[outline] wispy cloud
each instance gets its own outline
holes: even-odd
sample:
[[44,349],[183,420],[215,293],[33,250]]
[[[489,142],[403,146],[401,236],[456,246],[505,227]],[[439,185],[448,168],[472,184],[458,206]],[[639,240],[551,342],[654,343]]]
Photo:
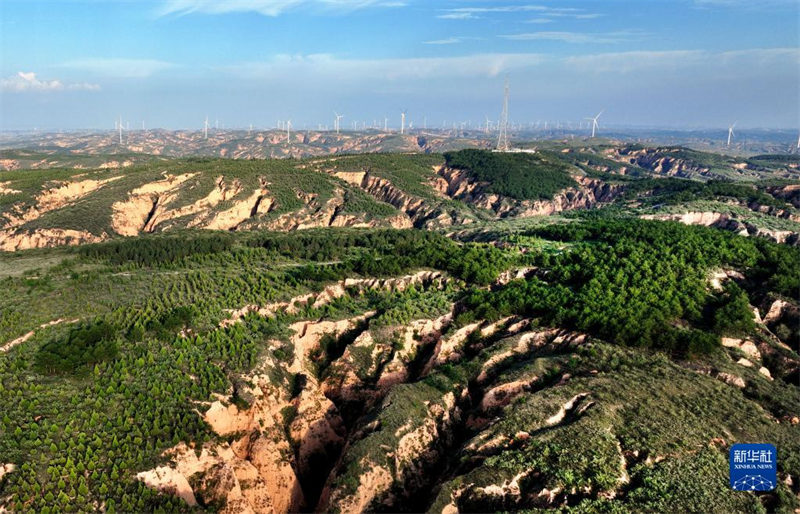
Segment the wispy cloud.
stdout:
[[106,58],[85,58],[66,62],[62,66],[68,68],[83,70],[96,75],[101,76],[120,78],[146,78],[152,75],[175,66],[174,64],[160,60],[148,59]]
[[224,0],[164,0],[163,4],[156,12],[162,16],[171,14],[182,15],[193,13],[214,14],[220,14],[238,12],[253,12],[268,16],[277,16],[293,9],[313,7],[334,13],[345,12],[372,7],[403,7],[407,3],[401,0]]
[[462,43],[469,40],[483,40],[487,39],[483,37],[471,36],[452,36],[445,38],[435,40],[425,41],[424,40],[423,44],[434,45],[446,45]]
[[84,90],[95,91],[100,89],[99,85],[87,83],[64,83],[60,80],[56,79],[50,80],[42,80],[37,77],[35,72],[24,72],[20,71],[16,75],[6,78],[0,79],[0,90],[8,92],[56,91],[71,90]]
[[584,9],[576,8],[562,8],[528,4],[526,5],[508,5],[473,7],[463,7],[443,9],[441,14],[436,17],[443,19],[476,19],[493,14],[516,13],[522,13],[526,12],[535,13],[541,18],[562,17],[567,17],[579,19],[589,19],[599,17],[599,14],[586,12]]
[[593,73],[616,77],[622,73],[633,73],[661,70],[676,71],[675,76],[681,76],[676,70],[714,70],[720,76],[746,69],[760,73],[767,73],[781,64],[783,68],[796,69],[800,64],[800,49],[788,48],[773,48],[723,52],[711,52],[703,50],[611,52],[560,57],[537,53],[487,53],[448,57],[376,59],[349,59],[327,54],[299,55],[279,55],[265,61],[243,62],[224,67],[218,70],[246,80],[256,80],[261,83],[289,76],[299,83],[362,83],[378,80],[401,84],[426,79],[492,78],[508,73],[523,73],[546,68],[556,74],[566,75]]
[[472,77],[494,77],[507,72],[529,68],[539,65],[545,60],[545,56],[533,53],[488,53],[451,57],[409,58],[385,59],[343,59],[327,54],[303,55],[279,55],[267,61],[250,62],[224,67],[223,71],[247,78],[267,79],[277,77],[291,76],[299,80],[305,80],[309,77],[319,80],[360,82],[378,77],[391,81],[399,81],[451,77],[457,78]]
[[601,33],[568,32],[566,31],[541,31],[539,32],[534,32],[514,34],[509,34],[498,36],[505,39],[517,41],[532,41],[536,40],[557,41],[576,44],[577,43],[603,43],[605,44],[618,43],[639,39],[647,35],[643,32],[637,31],[621,31]]
[[564,61],[567,67],[594,73],[632,73],[650,69],[664,72],[682,69],[694,68],[709,73],[711,69],[717,70],[718,76],[724,76],[718,72],[723,69],[742,74],[742,70],[757,74],[763,72],[772,73],[775,69],[793,70],[800,68],[800,48],[765,48],[723,52],[719,53],[702,50],[668,51],[633,51],[585,55],[568,57]]
[[423,42],[424,44],[431,45],[442,45],[457,44],[462,42],[464,38],[458,37],[451,37],[447,38],[435,40],[432,40]]

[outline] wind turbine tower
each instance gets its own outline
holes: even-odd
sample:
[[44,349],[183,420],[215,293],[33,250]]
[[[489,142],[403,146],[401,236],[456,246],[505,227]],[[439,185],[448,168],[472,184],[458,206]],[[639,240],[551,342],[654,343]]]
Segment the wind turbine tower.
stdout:
[[405,124],[406,116],[407,112],[405,110],[401,112],[401,135],[404,134],[405,130]]
[[122,122],[122,118],[120,115],[119,120],[118,126],[119,132],[119,144],[121,145],[123,144],[122,135],[123,126]]
[[734,124],[729,127],[728,134],[727,143],[727,147],[731,146],[732,139],[735,135],[734,130],[735,125],[736,127],[736,122],[734,122]]
[[334,111],[335,117],[335,129],[337,134],[339,134],[340,128],[340,120],[345,116],[338,114],[338,113]]
[[503,108],[498,127],[498,140],[496,150],[499,151],[508,151],[510,148],[508,137],[509,100],[510,90],[508,79],[506,77],[504,88],[504,93]]
[[591,127],[592,131],[591,134],[591,138],[594,138],[596,134],[596,131],[599,127],[598,120],[604,111],[602,109],[595,117],[591,118],[586,118],[587,121],[591,122]]
[[208,133],[209,123],[208,116],[206,116],[204,123],[204,139],[208,140]]
[[291,145],[291,137],[290,133],[291,129],[291,120],[288,120],[286,124],[287,136],[287,144]]

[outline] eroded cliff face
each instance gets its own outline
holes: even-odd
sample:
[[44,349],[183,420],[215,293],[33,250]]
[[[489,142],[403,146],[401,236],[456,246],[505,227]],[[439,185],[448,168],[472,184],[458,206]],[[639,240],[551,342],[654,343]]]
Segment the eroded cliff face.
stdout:
[[729,214],[710,211],[690,211],[683,213],[670,213],[641,215],[641,219],[647,219],[667,221],[676,221],[688,225],[696,225],[711,226],[731,231],[739,235],[746,236],[764,237],[778,243],[796,245],[800,242],[800,234],[789,230],[773,230],[760,227],[746,221],[737,219]]
[[0,251],[12,251],[59,246],[77,245],[100,242],[107,239],[108,235],[104,233],[99,235],[92,234],[87,231],[83,231],[66,229],[36,229],[32,230],[17,230],[0,234]]
[[163,207],[174,198],[174,191],[184,182],[192,178],[195,174],[188,173],[180,175],[166,175],[163,180],[149,183],[137,188],[130,192],[127,199],[112,204],[112,216],[111,226],[116,233],[125,236],[135,236],[142,232]]
[[473,180],[462,170],[445,167],[436,168],[437,176],[432,183],[433,187],[442,194],[477,206],[477,207],[491,211],[499,217],[526,217],[552,214],[569,210],[588,209],[614,201],[623,191],[623,186],[608,184],[596,179],[585,177],[574,177],[579,186],[556,193],[552,200],[519,200],[485,192],[487,185]]
[[688,159],[678,158],[665,154],[671,150],[660,148],[643,148],[639,149],[617,148],[606,152],[607,157],[623,163],[634,165],[660,175],[687,178],[691,178],[698,175],[711,178],[721,178],[711,170]]
[[767,190],[771,195],[789,202],[795,207],[800,208],[800,185],[794,184],[795,185],[777,186],[768,188]]
[[[222,512],[293,512],[314,507],[330,471],[346,444],[353,419],[347,420],[340,410],[349,401],[350,416],[359,416],[367,406],[354,411],[352,405],[357,393],[337,386],[337,374],[333,370],[342,361],[349,361],[346,349],[341,357],[322,342],[342,338],[371,339],[371,332],[375,332],[377,343],[388,350],[386,371],[383,365],[370,369],[354,367],[360,380],[369,380],[375,402],[397,381],[407,376],[402,364],[413,362],[416,348],[434,343],[438,328],[451,319],[413,321],[409,328],[393,327],[405,342],[401,348],[392,340],[384,339],[384,329],[370,329],[370,321],[375,312],[366,313],[344,320],[304,320],[292,324],[288,344],[275,339],[254,370],[235,381],[234,389],[212,402],[198,407],[212,431],[228,440],[223,443],[210,443],[193,448],[182,443],[166,453],[172,464],[139,473],[138,478],[159,491],[180,496],[190,505],[223,505]],[[369,289],[396,291],[412,286],[442,288],[448,279],[440,273],[423,271],[408,276],[385,279],[349,279],[339,284],[333,284],[318,293],[305,294],[289,300],[264,306],[247,306],[231,312],[231,316],[222,322],[220,329],[226,329],[251,312],[264,316],[273,316],[280,312],[293,314],[304,304],[320,307],[346,294],[358,294]],[[432,338],[420,340],[410,330],[429,330]],[[292,351],[288,358],[277,358],[288,351]]]
[[406,220],[401,228],[409,228],[413,227],[430,229],[470,223],[472,219],[460,212],[444,207],[437,202],[410,195],[388,180],[368,172],[332,172],[333,175],[363,190],[379,201],[390,204],[404,214]]
[[[35,197],[32,206],[21,202],[13,205],[11,209],[2,213],[3,222],[2,227],[6,233],[23,224],[37,219],[43,214],[66,206],[84,197],[110,183],[122,177],[118,176],[100,180],[89,179],[71,182],[67,181],[57,182],[50,187],[46,188]],[[3,186],[0,194],[13,194],[19,192]]]
[[[88,179],[77,181],[65,181],[57,182],[36,195],[32,204],[18,202],[8,210],[0,214],[0,251],[13,251],[25,249],[98,242],[108,238],[107,234],[93,234],[84,230],[53,228],[44,228],[28,229],[22,228],[25,224],[36,220],[46,213],[71,205],[108,184],[122,178],[118,176],[100,180]],[[20,192],[0,184],[0,194],[15,194]]]
[[[719,387],[739,389],[793,378],[799,363],[768,330],[798,318],[797,306],[781,299],[765,305],[760,340],[723,338],[724,356],[710,365],[648,360],[668,377],[635,366],[616,368],[603,352],[625,352],[575,331],[537,326],[536,320],[519,316],[457,325],[458,304],[440,317],[413,320],[401,326],[382,324],[380,313],[368,311],[346,319],[299,319],[289,326],[288,340],[272,340],[254,370],[234,380],[232,389],[197,408],[220,440],[200,445],[182,443],[166,453],[170,464],[139,473],[138,478],[157,490],[180,496],[190,505],[213,506],[223,512],[340,512],[403,511],[467,512],[574,506],[586,499],[625,497],[633,482],[632,471],[674,459],[675,442],[655,449],[623,433],[626,416],[638,415],[641,394],[658,396],[658,403],[675,399],[662,380],[697,387],[697,380],[707,380],[702,389],[720,394]],[[236,309],[220,324],[223,331],[251,312],[262,316],[297,315],[306,306],[321,307],[345,295],[357,295],[372,289],[395,291],[410,288],[445,288],[448,278],[440,273],[423,271],[388,279],[350,279],[285,301]],[[553,471],[518,462],[516,457],[536,455],[553,437],[577,453],[595,451],[603,477],[580,485],[554,485]],[[741,278],[729,269],[709,276],[712,288],[720,280]],[[532,269],[506,272],[499,282],[531,274]],[[501,468],[493,468],[492,459],[512,455]],[[687,407],[678,401],[670,406],[680,412]],[[716,437],[710,444],[729,444]]]

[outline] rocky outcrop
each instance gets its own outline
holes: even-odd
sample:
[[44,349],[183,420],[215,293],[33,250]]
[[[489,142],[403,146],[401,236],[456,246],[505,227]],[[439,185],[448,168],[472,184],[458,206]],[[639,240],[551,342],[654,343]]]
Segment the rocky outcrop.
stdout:
[[800,208],[800,184],[789,184],[791,185],[768,187],[767,192],[773,196],[791,203],[795,208]]
[[13,251],[37,248],[42,248],[58,246],[77,245],[100,242],[108,239],[108,235],[104,233],[99,235],[92,234],[87,231],[83,231],[67,229],[55,229],[48,229],[20,230],[6,232],[0,232],[0,251]]
[[0,482],[2,482],[3,478],[3,477],[16,470],[16,465],[12,463],[8,463],[6,464],[0,464]]
[[112,205],[112,229],[117,233],[124,236],[134,236],[146,229],[151,220],[173,197],[171,193],[182,183],[192,178],[195,174],[187,173],[180,175],[168,175],[162,180],[149,183],[131,191],[126,200],[117,202]]
[[223,176],[219,176],[215,181],[214,187],[208,195],[189,205],[173,209],[169,209],[163,201],[159,203],[143,230],[147,232],[154,232],[159,224],[178,218],[186,216],[195,216],[187,225],[191,227],[201,225],[211,213],[210,211],[221,203],[238,195],[241,191],[241,185],[238,180],[226,181]]
[[[425,490],[431,466],[441,459],[453,441],[453,426],[460,421],[460,413],[454,393],[446,393],[437,401],[426,402],[423,416],[405,420],[395,417],[399,414],[387,398],[378,418],[380,429],[369,434],[363,439],[354,439],[351,443],[358,453],[365,453],[358,466],[361,471],[358,475],[358,482],[353,486],[336,481],[337,473],[344,470],[335,469],[322,494],[317,510],[323,512],[340,512],[354,513],[371,511],[378,507],[392,511],[402,507],[407,508],[415,493]],[[390,447],[375,444],[385,436],[382,431],[390,431],[394,444]]]
[[411,196],[388,180],[365,172],[360,185],[361,188],[378,200],[390,204],[407,215],[415,228],[430,228],[462,224],[467,222],[466,218],[455,213],[449,213],[440,209],[438,205],[422,198]]
[[313,409],[323,420],[325,414],[316,404],[291,398],[291,392],[274,382],[274,372],[281,366],[269,356],[254,371],[238,382],[235,394],[246,402],[248,406],[240,407],[229,398],[222,398],[210,404],[203,416],[213,431],[231,441],[218,444],[208,443],[202,448],[199,456],[182,443],[165,454],[171,459],[171,465],[140,473],[137,477],[152,487],[171,494],[178,494],[191,505],[199,503],[203,505],[224,504],[223,512],[296,512],[302,508],[305,501],[295,462],[291,441],[287,435],[287,411]]

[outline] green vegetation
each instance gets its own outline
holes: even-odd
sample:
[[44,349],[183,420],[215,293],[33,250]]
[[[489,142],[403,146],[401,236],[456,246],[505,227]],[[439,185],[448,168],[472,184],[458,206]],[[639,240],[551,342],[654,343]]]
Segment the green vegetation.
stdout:
[[647,200],[650,204],[678,204],[691,201],[698,201],[716,199],[732,199],[748,204],[754,204],[791,210],[792,206],[750,185],[714,180],[706,182],[672,178],[654,179],[639,179],[626,182],[625,199],[636,198],[647,192],[651,195]]
[[114,328],[107,323],[102,321],[98,323],[71,328],[64,340],[57,339],[45,344],[38,350],[35,360],[36,366],[40,371],[48,373],[89,371],[87,366],[114,359],[118,351],[118,345]]
[[447,166],[467,171],[474,180],[488,183],[487,191],[521,200],[551,200],[555,194],[562,190],[576,185],[563,163],[545,159],[541,155],[525,153],[499,153],[482,150],[469,149],[456,152],[449,152],[445,154]]
[[[91,510],[94,502],[103,501],[120,511],[182,510],[179,500],[158,494],[135,479],[135,474],[161,462],[161,452],[181,441],[203,442],[215,437],[198,414],[195,403],[227,390],[236,375],[252,368],[269,339],[284,337],[286,324],[301,317],[340,316],[375,308],[386,324],[402,323],[413,317],[441,313],[457,290],[436,291],[429,297],[414,287],[397,294],[374,294],[340,299],[322,308],[302,307],[297,315],[265,319],[252,315],[230,328],[217,328],[224,311],[250,304],[261,305],[310,290],[320,291],[326,282],[352,276],[359,271],[371,275],[390,275],[420,267],[441,269],[466,279],[487,282],[512,261],[502,251],[487,245],[459,245],[439,234],[414,231],[327,230],[290,234],[239,234],[180,233],[114,241],[75,250],[34,251],[30,255],[62,254],[61,262],[54,265],[45,257],[40,262],[49,266],[21,276],[9,275],[2,280],[7,293],[0,303],[2,337],[4,342],[51,320],[86,320],[74,326],[69,321],[41,330],[22,346],[0,354],[0,456],[21,466],[0,484],[3,500],[12,510]],[[291,349],[279,348],[274,355],[289,354]],[[18,259],[15,254],[0,259]]]
[[515,281],[499,291],[474,291],[465,301],[474,318],[496,319],[509,314],[519,314],[540,317],[548,324],[573,327],[604,339],[632,346],[658,348],[681,355],[707,353],[718,347],[718,339],[707,331],[712,327],[721,332],[746,330],[752,327],[751,312],[741,307],[748,297],[742,290],[730,291],[733,297],[715,301],[708,292],[707,277],[709,270],[722,267],[748,270],[756,285],[753,292],[757,297],[771,290],[789,296],[800,287],[800,251],[782,246],[746,239],[713,229],[631,219],[622,221],[601,221],[551,226],[533,230],[527,234],[561,242],[577,243],[568,252],[543,253],[534,262],[547,271],[527,281]]
[[382,154],[363,154],[342,156],[332,160],[322,159],[312,162],[321,170],[327,170],[349,172],[367,172],[388,180],[395,186],[407,194],[431,200],[435,198],[434,192],[430,186],[429,182],[434,176],[434,167],[443,165],[444,161],[441,155],[431,154]]
[[[438,512],[454,498],[459,510],[476,512],[546,508],[546,499],[537,495],[543,490],[553,491],[556,499],[570,506],[563,511],[592,512],[758,512],[792,510],[799,502],[783,483],[766,508],[755,495],[729,490],[727,453],[730,443],[769,439],[785,450],[781,472],[794,474],[798,468],[796,428],[774,422],[757,403],[723,383],[670,362],[663,355],[621,348],[597,342],[566,350],[545,346],[509,362],[492,384],[503,384],[522,375],[551,377],[550,382],[569,376],[555,388],[542,384],[529,393],[518,395],[498,416],[496,421],[463,444],[454,473],[445,479],[441,491],[429,510]],[[500,496],[482,489],[486,486],[506,484],[516,479],[521,494]],[[575,403],[560,422],[552,423],[549,419],[573,398]],[[488,456],[476,450],[488,441],[509,441],[496,446]],[[796,407],[800,397],[795,389],[788,396]],[[616,499],[601,493],[617,490]],[[751,378],[767,387],[768,380]]]
[[[191,206],[218,186],[219,176],[238,193],[217,205],[221,212],[264,188],[275,201],[273,211],[246,219],[235,232],[188,231],[184,218],[165,222],[166,232],[72,248],[43,249],[0,255],[0,347],[22,337],[0,354],[0,463],[18,466],[0,480],[0,510],[44,512],[177,512],[191,510],[179,498],[147,488],[135,475],[170,461],[164,452],[182,442],[198,450],[206,443],[230,443],[246,432],[219,437],[203,419],[204,406],[224,396],[240,409],[276,400],[274,442],[298,472],[311,509],[330,469],[332,493],[353,493],[380,468],[391,476],[391,485],[366,509],[377,511],[441,511],[448,503],[470,512],[533,510],[552,507],[577,512],[792,512],[800,504],[784,477],[800,475],[800,438],[791,418],[800,415],[796,319],[788,314],[766,327],[752,313],[781,298],[795,306],[800,288],[800,249],[716,229],[637,219],[642,212],[667,212],[693,205],[757,204],[796,213],[796,208],[767,194],[774,181],[745,184],[620,176],[604,145],[560,155],[552,144],[539,154],[504,154],[470,149],[441,155],[353,155],[298,161],[237,161],[207,158],[144,162],[122,172],[61,170],[4,172],[3,184],[20,192],[0,196],[0,211],[31,204],[44,188],[81,178],[121,177],[71,205],[24,224],[23,228],[59,227],[109,233],[111,206],[136,188],[170,174],[195,173],[172,194],[172,208]],[[544,200],[575,184],[569,173],[575,167],[625,188],[620,204],[575,215],[495,220],[464,203],[441,198],[431,187],[437,165],[461,168],[492,192],[524,200]],[[295,210],[317,211],[336,195],[344,196],[336,211],[373,221],[399,212],[329,172],[365,172],[385,180],[436,215],[470,215],[471,225],[448,227],[448,234],[417,230],[324,228],[281,233],[257,231],[259,224]],[[735,442],[778,444],[781,483],[774,494],[734,493],[726,486],[727,448]],[[294,346],[293,322],[344,321],[344,332],[319,334],[319,345]],[[731,159],[674,148],[672,155],[730,168]],[[746,338],[756,344],[760,356],[720,345],[722,337]],[[302,470],[300,426],[308,427],[315,444]],[[741,272],[713,289],[709,278],[721,270]],[[414,321],[434,319],[436,328],[404,332]],[[325,423],[316,424],[314,407],[324,393]],[[513,480],[521,494],[494,494]],[[211,512],[224,506],[213,502],[196,509]],[[785,161],[759,156],[765,167]],[[255,401],[255,384],[269,392]]]

